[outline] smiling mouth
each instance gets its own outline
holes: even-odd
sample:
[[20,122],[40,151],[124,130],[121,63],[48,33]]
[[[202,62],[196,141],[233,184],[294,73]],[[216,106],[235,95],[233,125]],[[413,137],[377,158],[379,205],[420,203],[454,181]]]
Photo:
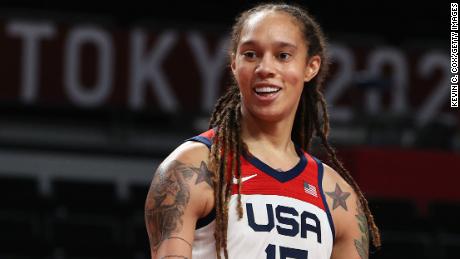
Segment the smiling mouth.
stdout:
[[278,87],[257,87],[252,90],[258,95],[259,95],[263,96],[273,94],[278,92],[282,89]]

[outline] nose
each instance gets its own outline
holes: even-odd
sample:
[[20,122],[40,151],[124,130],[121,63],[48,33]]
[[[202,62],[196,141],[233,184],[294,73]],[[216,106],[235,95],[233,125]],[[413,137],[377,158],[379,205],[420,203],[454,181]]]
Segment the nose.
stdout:
[[261,78],[265,78],[274,76],[275,72],[275,66],[274,61],[271,56],[272,55],[265,54],[267,55],[264,55],[258,64],[255,70],[256,75]]

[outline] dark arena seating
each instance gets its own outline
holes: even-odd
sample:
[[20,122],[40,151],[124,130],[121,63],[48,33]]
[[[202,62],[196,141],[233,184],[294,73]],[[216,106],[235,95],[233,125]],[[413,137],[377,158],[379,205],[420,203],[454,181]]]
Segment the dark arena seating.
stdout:
[[0,196],[1,200],[0,223],[0,258],[73,258],[77,259],[104,258],[148,258],[148,238],[145,229],[143,214],[143,204],[148,188],[139,184],[134,184],[127,189],[133,191],[131,198],[122,201],[115,192],[115,182],[97,182],[59,179],[52,182],[52,196],[44,196],[38,192],[38,180],[31,177],[0,177]]

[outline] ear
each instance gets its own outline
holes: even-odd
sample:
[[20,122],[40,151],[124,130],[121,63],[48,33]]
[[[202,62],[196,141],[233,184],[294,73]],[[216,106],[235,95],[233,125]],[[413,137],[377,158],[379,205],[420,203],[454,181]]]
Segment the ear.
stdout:
[[235,58],[235,53],[232,53],[231,56],[231,64],[230,64],[233,75],[235,75],[236,67],[235,61],[236,57]]
[[308,59],[306,68],[305,72],[304,81],[307,82],[308,82],[315,77],[319,70],[321,65],[321,59],[319,56],[315,55]]

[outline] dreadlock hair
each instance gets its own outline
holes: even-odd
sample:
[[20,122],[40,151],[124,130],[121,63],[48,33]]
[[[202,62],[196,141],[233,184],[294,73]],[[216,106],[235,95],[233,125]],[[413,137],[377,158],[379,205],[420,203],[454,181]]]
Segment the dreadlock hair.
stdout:
[[[306,42],[309,57],[317,55],[321,58],[321,66],[316,76],[310,82],[305,82],[301,98],[298,105],[291,135],[291,139],[306,151],[310,150],[312,140],[314,136],[318,137],[325,148],[333,166],[348,184],[353,188],[357,195],[367,219],[372,237],[373,245],[378,248],[381,243],[379,231],[370,212],[367,201],[359,187],[350,174],[336,156],[336,152],[329,144],[327,138],[329,130],[329,119],[325,99],[322,93],[322,87],[328,68],[328,60],[326,54],[326,40],[320,27],[311,15],[301,7],[284,4],[260,4],[242,13],[238,16],[232,29],[230,55],[236,53],[242,30],[246,22],[251,15],[264,11],[272,11],[283,12],[293,17],[298,24]],[[239,89],[235,82],[217,102],[209,122],[209,128],[217,128],[209,156],[210,166],[214,188],[214,192],[216,215],[215,237],[217,258],[221,258],[220,252],[223,248],[225,258],[228,258],[227,245],[228,210],[228,204],[231,194],[231,185],[230,180],[233,175],[238,181],[238,188],[237,211],[239,218],[242,218],[243,212],[241,201],[241,173],[240,156],[247,148],[241,138],[241,97]]]

